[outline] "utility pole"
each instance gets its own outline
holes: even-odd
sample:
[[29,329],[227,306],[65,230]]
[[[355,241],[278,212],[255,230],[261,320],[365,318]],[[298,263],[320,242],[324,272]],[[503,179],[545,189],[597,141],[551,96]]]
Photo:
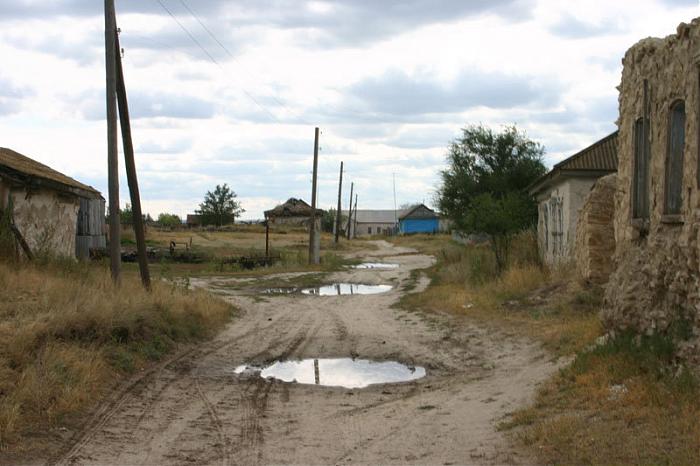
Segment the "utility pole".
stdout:
[[110,231],[110,241],[109,248],[112,280],[116,283],[120,282],[121,261],[119,195],[117,133],[116,73],[116,21],[114,0],[105,0],[104,4],[105,16],[105,47],[106,69],[106,103],[107,137],[108,175]]
[[351,238],[351,231],[352,209],[353,192],[354,188],[354,182],[351,183],[351,188],[349,204],[348,215],[347,229],[346,234],[348,240],[352,239]]
[[395,219],[394,230],[393,235],[397,234],[398,230],[397,206],[396,199],[396,188],[395,177],[395,173],[392,173],[393,177],[393,188],[394,210],[394,215]]
[[357,202],[358,196],[359,195],[355,194],[355,202],[353,212],[354,210],[354,225],[357,225]]
[[343,161],[341,161],[340,168],[338,196],[335,227],[335,244],[339,243],[340,228],[341,222],[341,200],[342,190],[343,168]]
[[150,290],[151,284],[145,238],[144,223],[141,206],[137,175],[134,157],[133,141],[132,140],[128,104],[118,34],[115,34],[115,45],[117,80],[117,98],[123,143],[125,166],[131,201],[133,217],[133,224],[137,246],[137,255],[142,283],[146,289]]
[[319,129],[317,126],[315,129],[314,153],[312,187],[312,210],[310,219],[309,238],[309,264],[318,264],[320,261],[320,252],[317,247],[317,235],[318,233],[316,229],[316,204],[317,182],[318,157],[319,135]]

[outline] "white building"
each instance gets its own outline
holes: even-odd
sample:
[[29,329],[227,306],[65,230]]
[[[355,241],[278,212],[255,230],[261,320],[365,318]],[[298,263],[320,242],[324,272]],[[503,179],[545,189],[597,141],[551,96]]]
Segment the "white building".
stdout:
[[573,249],[576,236],[576,228],[579,211],[583,204],[585,198],[598,178],[617,171],[617,131],[555,165],[552,170],[532,184],[529,191],[538,201],[538,240],[541,254],[545,262],[549,264],[564,262],[573,259]]

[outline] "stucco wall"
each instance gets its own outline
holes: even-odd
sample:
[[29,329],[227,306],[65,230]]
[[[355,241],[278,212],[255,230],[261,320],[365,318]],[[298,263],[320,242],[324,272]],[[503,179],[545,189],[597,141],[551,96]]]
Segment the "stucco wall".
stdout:
[[77,220],[79,205],[78,198],[59,195],[52,191],[32,191],[31,196],[22,190],[13,190],[12,194],[14,222],[32,251],[36,254],[47,253],[58,256],[67,257],[75,257],[75,243]]
[[[387,229],[391,230],[395,227],[393,223],[361,223],[359,222],[354,225],[352,232],[354,236],[360,236],[384,234]],[[371,229],[371,234],[369,230],[369,229]]]
[[[538,221],[538,241],[543,259],[547,264],[553,265],[571,260],[574,242],[578,212],[582,205],[595,180],[591,178],[562,178],[537,197],[539,210]],[[560,238],[563,245],[558,246],[558,241],[554,237],[554,232],[559,232],[559,228],[555,226],[555,217],[552,210],[557,202],[561,202],[562,225]],[[548,209],[548,215],[544,214],[544,208]],[[545,217],[549,223],[545,226]],[[545,238],[546,233],[550,236]]]
[[[700,25],[696,18],[691,25],[681,24],[675,34],[664,39],[644,39],[628,50],[624,58],[620,94],[618,190],[615,201],[616,271],[612,274],[606,293],[605,308],[602,315],[606,326],[612,331],[630,328],[646,333],[665,329],[680,318],[691,320],[698,330],[700,302],[699,289],[698,242],[700,213],[697,190],[698,160],[698,99],[700,51]],[[647,228],[642,221],[632,220],[631,199],[634,156],[634,123],[644,115],[643,100],[645,78],[648,82],[651,156],[650,167],[650,214]],[[667,154],[670,106],[678,99],[685,100],[685,142],[683,154],[682,202],[681,216],[672,219],[663,215],[666,159]]]

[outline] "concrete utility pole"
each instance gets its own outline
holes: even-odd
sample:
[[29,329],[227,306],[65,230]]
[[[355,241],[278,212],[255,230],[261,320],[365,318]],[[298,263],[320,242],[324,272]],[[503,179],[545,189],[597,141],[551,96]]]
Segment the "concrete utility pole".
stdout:
[[109,248],[112,280],[116,283],[120,282],[121,261],[119,195],[117,133],[116,73],[116,25],[114,0],[105,0],[104,4],[105,16],[105,47],[106,69],[106,107],[107,129],[108,178],[110,229],[110,241]]
[[115,33],[115,45],[117,80],[117,98],[125,161],[125,166],[131,201],[133,217],[133,224],[137,246],[137,255],[142,283],[146,289],[150,291],[151,283],[146,247],[144,226],[140,198],[131,131],[128,104],[121,57],[121,50],[118,35]]
[[[356,227],[357,221],[357,202],[358,196],[359,195],[355,194],[355,202],[353,212],[354,210],[354,224]],[[354,234],[353,237],[355,236]]]
[[314,156],[313,167],[312,190],[312,210],[310,218],[309,239],[309,264],[320,264],[320,248],[318,242],[318,233],[316,227],[316,204],[317,182],[318,158],[319,134],[319,129],[317,126],[315,129]]
[[354,182],[351,183],[350,201],[349,199],[348,218],[346,235],[348,240],[352,239],[351,238],[351,232],[352,210],[352,204],[353,196]]
[[335,227],[335,244],[339,243],[340,228],[341,222],[341,201],[342,189],[343,167],[343,161],[341,161],[340,168],[338,196]]

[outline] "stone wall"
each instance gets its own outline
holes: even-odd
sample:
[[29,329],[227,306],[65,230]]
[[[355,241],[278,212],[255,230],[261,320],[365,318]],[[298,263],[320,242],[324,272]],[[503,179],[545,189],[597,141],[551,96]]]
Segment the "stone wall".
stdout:
[[[664,39],[644,39],[629,49],[624,58],[619,100],[618,185],[615,201],[616,268],[606,289],[605,307],[601,316],[607,328],[614,331],[631,328],[643,334],[666,330],[671,323],[680,319],[689,320],[700,334],[700,270],[698,264],[698,236],[700,228],[700,200],[698,196],[698,126],[700,42],[700,23],[697,18],[690,25],[682,24],[677,28],[677,33]],[[650,214],[648,222],[632,219],[631,200],[634,154],[634,124],[644,113],[644,79],[648,82],[651,157],[650,166]],[[683,153],[682,206],[681,215],[673,218],[664,214],[665,173],[668,139],[670,107],[678,99],[685,100],[685,141]],[[700,356],[699,345],[685,355]]]
[[613,223],[615,208],[614,202],[617,180],[617,174],[611,174],[599,179],[586,197],[578,214],[574,252],[576,270],[580,279],[587,283],[597,284],[601,285],[607,282],[613,267],[613,255],[615,251],[615,240]]

